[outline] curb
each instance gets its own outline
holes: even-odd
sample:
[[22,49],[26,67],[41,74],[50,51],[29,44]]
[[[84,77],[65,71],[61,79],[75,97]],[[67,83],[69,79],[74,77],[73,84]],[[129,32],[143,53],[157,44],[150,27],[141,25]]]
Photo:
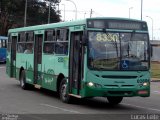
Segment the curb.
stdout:
[[151,82],[160,82],[160,79],[156,78],[151,78]]
[[160,82],[160,80],[151,80],[151,82]]

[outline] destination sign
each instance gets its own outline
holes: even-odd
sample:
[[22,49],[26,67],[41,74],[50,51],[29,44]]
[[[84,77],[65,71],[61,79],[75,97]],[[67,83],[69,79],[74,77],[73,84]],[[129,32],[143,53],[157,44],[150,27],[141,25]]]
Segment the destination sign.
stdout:
[[141,21],[127,20],[88,20],[88,22],[87,27],[89,28],[93,28],[108,29],[113,29],[128,30],[146,30],[144,31],[148,30],[146,22]]
[[142,25],[140,23],[132,22],[121,22],[115,21],[111,21],[109,22],[108,23],[108,27],[112,29],[124,29],[137,30],[141,30],[142,29]]

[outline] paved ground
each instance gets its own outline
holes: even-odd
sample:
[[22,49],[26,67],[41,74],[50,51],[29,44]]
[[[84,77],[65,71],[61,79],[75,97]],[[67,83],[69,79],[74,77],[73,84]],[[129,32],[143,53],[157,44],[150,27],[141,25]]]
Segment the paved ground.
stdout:
[[113,107],[108,104],[106,99],[100,97],[92,99],[77,100],[72,104],[66,104],[61,102],[55,93],[50,91],[44,90],[22,90],[19,85],[19,83],[17,80],[7,77],[5,73],[5,67],[4,65],[0,65],[0,112],[2,115],[0,118],[4,120],[12,120],[10,119],[4,119],[5,117],[8,118],[16,118],[16,116],[18,120],[54,120],[52,119],[59,120],[87,120],[85,119],[92,120],[128,120],[135,119],[139,120],[140,118],[135,115],[137,115],[141,114],[142,117],[146,118],[142,120],[147,120],[148,114],[154,116],[154,114],[157,118],[153,120],[160,120],[160,103],[159,105],[160,99],[160,82],[151,82],[151,96],[147,98],[135,97],[128,98],[124,98],[123,102],[119,105]]

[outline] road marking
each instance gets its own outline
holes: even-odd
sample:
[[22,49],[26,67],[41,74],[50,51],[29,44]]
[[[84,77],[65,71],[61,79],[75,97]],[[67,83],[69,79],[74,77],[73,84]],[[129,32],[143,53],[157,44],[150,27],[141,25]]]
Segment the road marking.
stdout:
[[4,67],[0,67],[0,69],[2,68],[6,68]]
[[130,106],[139,108],[151,110],[160,112],[160,109],[149,108],[140,106],[130,104],[122,103],[121,104]]
[[152,93],[156,94],[160,94],[160,91],[153,91]]
[[65,109],[60,107],[54,106],[47,104],[40,104],[40,105],[53,108],[60,109],[60,110],[69,112],[74,113],[79,113],[81,112],[71,110]]

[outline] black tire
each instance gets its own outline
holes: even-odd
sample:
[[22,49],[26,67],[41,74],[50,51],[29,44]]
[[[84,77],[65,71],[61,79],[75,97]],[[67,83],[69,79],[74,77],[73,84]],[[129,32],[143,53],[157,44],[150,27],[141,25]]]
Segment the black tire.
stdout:
[[71,103],[71,95],[70,97],[67,93],[67,81],[64,79],[63,79],[60,84],[59,90],[60,100],[65,103]]
[[123,97],[107,97],[108,101],[110,105],[116,105],[120,103],[123,99]]
[[20,80],[20,84],[21,88],[25,90],[29,88],[28,84],[26,82],[26,78],[25,71],[23,69],[21,72]]

